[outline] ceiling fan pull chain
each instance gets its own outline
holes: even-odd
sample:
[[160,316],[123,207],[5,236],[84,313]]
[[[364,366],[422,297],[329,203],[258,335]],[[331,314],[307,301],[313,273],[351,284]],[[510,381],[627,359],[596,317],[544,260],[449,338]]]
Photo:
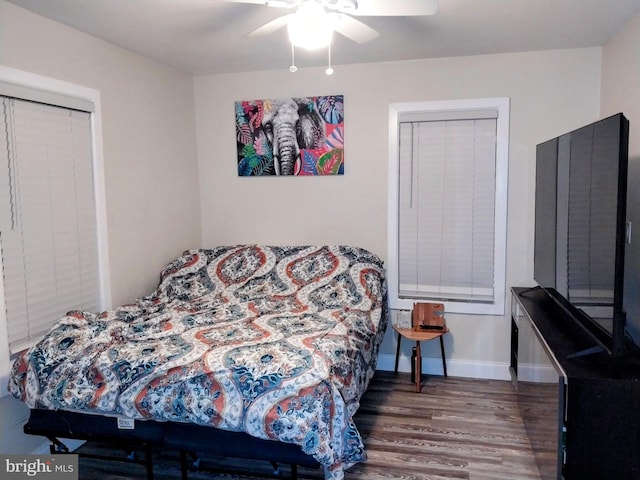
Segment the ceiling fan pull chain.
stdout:
[[291,64],[289,68],[289,70],[291,73],[295,73],[297,70],[297,68],[295,64],[295,47],[293,43],[291,43]]
[[331,43],[329,43],[328,48],[328,66],[326,70],[325,71],[326,75],[331,75],[335,72],[334,71],[331,65]]

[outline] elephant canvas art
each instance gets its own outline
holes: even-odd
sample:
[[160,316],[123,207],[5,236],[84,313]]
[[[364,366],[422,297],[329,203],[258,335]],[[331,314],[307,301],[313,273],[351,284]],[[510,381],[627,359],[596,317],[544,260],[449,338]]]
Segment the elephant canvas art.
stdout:
[[344,100],[342,95],[284,98],[267,100],[235,101],[238,176],[306,175],[340,175],[344,173]]

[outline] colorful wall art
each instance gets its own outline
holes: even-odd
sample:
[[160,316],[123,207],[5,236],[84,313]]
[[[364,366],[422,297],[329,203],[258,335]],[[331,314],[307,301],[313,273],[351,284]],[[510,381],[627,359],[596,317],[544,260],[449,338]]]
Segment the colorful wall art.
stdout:
[[344,175],[344,106],[343,95],[244,101],[235,101],[238,176],[306,175]]

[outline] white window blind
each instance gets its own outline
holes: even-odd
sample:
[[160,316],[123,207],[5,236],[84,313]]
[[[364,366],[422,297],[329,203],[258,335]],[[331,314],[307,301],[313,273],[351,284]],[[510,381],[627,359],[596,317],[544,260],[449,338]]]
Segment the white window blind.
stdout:
[[21,100],[1,97],[2,105],[0,116],[1,139],[0,168],[3,207],[0,237],[2,252],[5,298],[10,349],[12,353],[23,349],[48,330],[59,317],[71,309],[97,310],[100,303],[100,291],[96,212],[94,199],[90,113]]
[[399,166],[399,297],[404,298],[492,302],[494,298],[496,139],[496,118],[481,118],[468,120],[423,121],[401,122],[399,134],[400,141]]

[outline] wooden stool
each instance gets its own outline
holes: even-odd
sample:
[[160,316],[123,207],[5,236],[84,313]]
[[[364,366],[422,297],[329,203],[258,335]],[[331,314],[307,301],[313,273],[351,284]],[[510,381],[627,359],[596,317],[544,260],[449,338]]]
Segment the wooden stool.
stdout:
[[[422,370],[420,342],[439,338],[442,358],[444,376],[447,376],[446,360],[444,344],[443,338],[444,334],[449,332],[444,320],[444,306],[441,304],[434,304],[416,303],[412,315],[413,328],[402,328],[395,325],[391,326],[398,334],[395,364],[395,372],[398,371],[399,356],[402,336],[416,342],[416,355],[414,368],[415,370],[416,392],[421,392],[421,378]],[[425,324],[428,327],[420,327]]]

